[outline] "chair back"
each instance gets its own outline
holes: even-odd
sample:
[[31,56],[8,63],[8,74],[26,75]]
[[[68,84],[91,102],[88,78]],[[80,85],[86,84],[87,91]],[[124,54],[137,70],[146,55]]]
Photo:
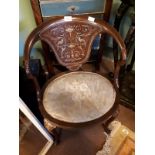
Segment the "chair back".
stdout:
[[38,87],[39,90],[39,86],[35,78],[32,74],[30,70],[30,53],[34,43],[39,40],[41,40],[47,43],[53,51],[59,63],[67,68],[71,71],[75,71],[79,70],[82,65],[83,64],[87,61],[90,55],[91,51],[92,44],[97,35],[102,34],[109,34],[115,39],[119,46],[121,51],[121,59],[122,60],[118,61],[118,64],[115,69],[114,76],[114,80],[117,86],[118,84],[118,77],[120,66],[120,65],[125,63],[126,57],[126,50],[125,45],[119,33],[111,26],[105,22],[104,21],[95,19],[95,21],[89,20],[88,21],[88,17],[77,16],[73,16],[69,18],[62,17],[58,17],[53,19],[51,19],[45,22],[33,30],[26,40],[24,54],[24,64],[26,72],[29,78],[33,79],[37,88]]

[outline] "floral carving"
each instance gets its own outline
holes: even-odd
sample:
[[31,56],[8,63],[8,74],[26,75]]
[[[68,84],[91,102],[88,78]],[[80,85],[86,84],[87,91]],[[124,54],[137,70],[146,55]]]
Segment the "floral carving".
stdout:
[[52,48],[56,55],[60,63],[65,66],[71,70],[75,70],[79,68],[80,67],[82,63],[86,61],[90,53],[91,47],[92,42],[95,37],[99,32],[100,29],[88,23],[78,22],[73,21],[75,22],[69,22],[57,24],[53,26],[42,32],[41,35],[40,35],[43,40],[47,41]]

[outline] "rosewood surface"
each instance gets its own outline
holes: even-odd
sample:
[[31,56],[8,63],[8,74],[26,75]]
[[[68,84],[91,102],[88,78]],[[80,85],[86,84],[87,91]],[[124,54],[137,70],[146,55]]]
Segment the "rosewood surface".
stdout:
[[[111,11],[113,0],[105,0],[104,3],[104,5],[103,12],[99,13],[94,12],[88,13],[77,13],[74,9],[74,7],[71,7],[72,11],[74,11],[70,14],[72,15],[76,14],[77,15],[87,16],[88,15],[92,16],[97,14],[98,15],[103,15],[103,20],[107,22],[109,21]],[[51,67],[51,65],[54,59],[52,54],[49,52],[50,50],[48,45],[42,41],[42,46],[45,54],[44,55],[46,62],[46,68],[47,66],[46,72],[48,75],[49,76],[51,74],[55,74],[53,67]],[[39,25],[44,22],[45,16],[44,18],[41,12],[41,9],[39,0],[30,0],[34,16],[35,20],[37,25]],[[101,61],[103,46],[105,44],[104,41],[106,37],[105,35],[103,36],[102,34],[100,48],[98,52],[99,54],[99,55],[96,61],[97,61],[96,64],[96,69],[100,70],[99,69],[99,65]],[[48,16],[50,17],[45,17],[48,18],[58,18],[55,16]]]
[[[89,21],[87,17],[78,16],[74,17],[74,15],[71,20],[67,21],[62,17],[58,17],[54,19],[51,19],[43,23],[31,32],[31,33],[27,39],[25,44],[24,57],[24,64],[27,76],[34,81],[36,87],[37,97],[40,104],[40,108],[44,117],[49,119],[52,122],[56,124],[56,126],[64,127],[79,127],[92,124],[98,123],[105,122],[106,126],[108,125],[109,121],[113,120],[117,112],[118,105],[119,101],[119,90],[118,92],[119,83],[118,78],[119,74],[120,66],[124,64],[126,60],[126,48],[124,43],[119,33],[111,26],[105,22],[101,20],[96,20],[93,22]],[[104,115],[96,119],[87,122],[79,123],[70,123],[54,119],[44,110],[42,102],[42,98],[43,92],[38,83],[36,77],[32,74],[29,66],[31,50],[35,42],[39,40],[45,41],[50,47],[54,52],[58,61],[61,65],[66,67],[70,71],[78,71],[83,64],[87,61],[90,55],[92,43],[94,38],[99,34],[106,34],[110,35],[115,39],[119,46],[121,51],[121,59],[117,62],[116,67],[114,73],[114,78],[113,82],[112,82],[116,92],[116,97],[115,102],[111,109]]]

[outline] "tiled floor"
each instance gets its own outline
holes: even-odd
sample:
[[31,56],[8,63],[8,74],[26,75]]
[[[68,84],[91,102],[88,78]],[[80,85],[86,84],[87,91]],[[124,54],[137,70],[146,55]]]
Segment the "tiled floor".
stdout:
[[[105,138],[104,131],[101,125],[90,127],[71,130],[64,130],[62,131],[61,140],[60,144],[56,146],[52,146],[47,154],[48,155],[95,155],[98,150],[101,149],[105,141]],[[20,144],[20,155],[37,155],[46,142],[46,141],[38,131],[32,126],[31,127],[31,128],[24,137]],[[118,120],[129,128],[134,131],[135,129],[135,122],[134,111],[131,110],[121,105],[120,106],[120,111],[119,115],[117,119]]]

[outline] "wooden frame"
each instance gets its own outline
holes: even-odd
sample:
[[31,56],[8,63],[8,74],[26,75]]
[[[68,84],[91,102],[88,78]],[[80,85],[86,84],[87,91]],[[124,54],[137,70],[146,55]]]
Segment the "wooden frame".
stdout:
[[[43,22],[43,18],[41,14],[41,8],[40,10],[39,0],[30,0],[32,8],[32,9],[37,26],[38,25],[42,24]],[[51,74],[55,74],[54,71],[53,67],[51,67],[52,61],[49,59],[48,58],[52,56],[49,53],[49,46],[45,43],[42,41],[41,44],[42,42],[42,47],[45,53],[44,55],[46,62],[47,69],[49,72],[46,71],[46,73]],[[103,20],[107,22],[109,22],[110,15],[112,6],[113,0],[105,0],[105,4],[103,13],[97,13],[98,14],[103,14]],[[104,36],[102,36],[101,39],[101,44],[100,44],[101,46],[98,52],[99,52],[97,60],[96,69],[99,70],[99,64],[101,61],[102,54],[104,41],[106,37]],[[92,13],[88,14],[83,14],[83,16],[93,15],[97,14],[95,13]],[[81,13],[80,15],[82,15]]]
[[[119,95],[118,86],[119,88],[118,79],[120,67],[120,66],[124,64],[126,59],[126,48],[124,43],[121,37],[117,31],[111,26],[105,22],[101,20],[90,21],[89,22],[88,17],[78,16],[72,16],[69,21],[64,19],[66,18],[64,17],[59,17],[52,19],[49,20],[45,22],[32,31],[27,40],[25,44],[24,59],[24,64],[26,72],[28,77],[33,80],[36,87],[37,97],[38,100],[40,104],[40,109],[43,115],[51,121],[58,125],[58,126],[75,127],[79,127],[83,126],[97,123],[105,121],[107,126],[113,119],[114,119],[117,113],[117,111],[119,100]],[[66,67],[71,71],[77,71],[82,64],[85,63],[88,58],[90,54],[90,49],[92,42],[92,41],[98,33],[108,34],[112,36],[116,41],[120,47],[121,51],[121,60],[117,62],[117,64],[114,73],[114,78],[113,85],[117,93],[115,102],[113,106],[106,114],[99,118],[92,121],[81,123],[69,123],[56,120],[52,118],[47,114],[42,105],[42,99],[41,97],[43,93],[37,81],[37,80],[32,74],[29,67],[30,55],[31,49],[33,45],[37,40],[41,40],[45,41],[53,48],[54,52],[57,56],[57,58],[60,64]],[[63,58],[61,56],[61,51],[63,47],[61,47],[59,43],[56,39],[61,37],[54,36],[60,34],[60,29],[65,33],[73,33],[74,38],[78,38],[74,36],[76,36],[76,29],[74,33],[73,31],[73,27],[79,29],[77,28],[83,29],[86,33],[91,34],[88,38],[85,34],[82,38],[86,41],[86,45],[87,45],[84,49],[85,51],[83,56],[78,55],[78,61],[76,61],[73,56],[71,59],[67,57]],[[72,43],[75,45],[76,42],[71,42],[64,47],[68,48],[71,44]],[[67,23],[67,26],[64,32],[63,28]],[[70,52],[75,54],[77,52],[74,52],[74,49]],[[68,35],[66,39],[70,39]],[[66,53],[64,48],[63,54],[64,53]],[[83,24],[84,25],[84,29],[82,28]],[[60,26],[59,30],[56,29]],[[75,40],[71,38],[72,41]],[[68,41],[64,41],[66,42],[68,43]],[[58,47],[57,49],[57,45],[59,45]],[[75,26],[78,25],[78,27]],[[53,38],[52,40],[50,39]],[[79,43],[78,44],[80,47]]]
[[[35,20],[37,25],[39,25],[43,22],[43,18],[41,14],[41,8],[40,10],[39,0],[30,0],[34,16]],[[99,13],[99,14],[103,14],[103,20],[107,22],[109,21],[111,11],[113,0],[105,0],[104,12],[103,13]],[[89,13],[92,15],[93,15],[93,13]],[[81,15],[83,14],[78,14]],[[94,14],[96,14],[95,12]],[[88,15],[87,13],[86,15]]]

